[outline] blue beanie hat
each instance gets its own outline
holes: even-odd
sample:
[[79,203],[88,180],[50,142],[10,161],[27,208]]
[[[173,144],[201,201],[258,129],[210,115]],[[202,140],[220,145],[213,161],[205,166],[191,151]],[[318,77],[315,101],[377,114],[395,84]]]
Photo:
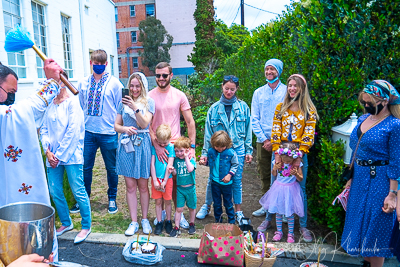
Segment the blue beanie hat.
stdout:
[[282,72],[283,68],[283,62],[281,60],[277,59],[273,59],[275,58],[268,60],[265,64],[264,69],[264,71],[267,66],[272,66],[277,70],[278,74],[278,76],[280,76]]

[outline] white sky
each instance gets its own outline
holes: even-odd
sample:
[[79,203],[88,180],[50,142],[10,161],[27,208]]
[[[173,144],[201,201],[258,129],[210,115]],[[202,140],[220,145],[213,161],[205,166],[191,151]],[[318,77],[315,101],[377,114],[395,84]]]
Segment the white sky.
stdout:
[[[216,13],[217,19],[223,20],[229,27],[233,22],[240,25],[241,19],[240,0],[214,0],[214,6],[216,9]],[[246,5],[245,4],[244,12],[245,22],[245,26],[250,30],[254,29],[258,26],[266,23],[272,20],[277,18],[277,15],[265,12]],[[281,14],[283,10],[286,10],[286,5],[290,5],[291,0],[245,0],[244,2],[249,5],[278,14]],[[236,19],[234,19],[236,15]]]

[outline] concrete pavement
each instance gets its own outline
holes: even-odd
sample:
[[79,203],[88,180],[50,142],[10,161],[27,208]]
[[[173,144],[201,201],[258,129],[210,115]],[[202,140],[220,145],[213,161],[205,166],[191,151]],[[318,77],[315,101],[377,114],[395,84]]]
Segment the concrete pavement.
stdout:
[[[279,257],[289,258],[304,261],[302,260],[317,261],[319,248],[321,248],[321,260],[325,262],[331,262],[356,265],[361,265],[362,259],[349,256],[338,244],[337,246],[315,243],[299,243],[291,244],[284,242],[273,243],[277,246],[275,247],[283,248],[286,252]],[[152,241],[157,242],[161,244],[168,249],[176,250],[197,252],[200,244],[200,239],[189,239],[168,237],[156,236],[152,235],[151,238]],[[122,234],[91,233],[85,242],[115,245],[123,245],[130,239],[136,238],[136,236],[128,237]],[[60,240],[73,240],[78,232],[76,231],[70,231],[57,238]],[[398,261],[394,258],[385,260],[384,267],[398,267],[399,265]],[[142,235],[139,237],[148,237]]]

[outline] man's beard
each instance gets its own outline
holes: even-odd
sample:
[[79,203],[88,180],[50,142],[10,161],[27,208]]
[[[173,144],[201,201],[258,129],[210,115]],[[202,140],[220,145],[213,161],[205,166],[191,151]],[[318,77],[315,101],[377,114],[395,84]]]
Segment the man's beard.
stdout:
[[161,86],[159,82],[156,80],[156,82],[159,88],[164,89],[170,84],[170,79],[169,79],[165,81],[165,85],[163,86]]

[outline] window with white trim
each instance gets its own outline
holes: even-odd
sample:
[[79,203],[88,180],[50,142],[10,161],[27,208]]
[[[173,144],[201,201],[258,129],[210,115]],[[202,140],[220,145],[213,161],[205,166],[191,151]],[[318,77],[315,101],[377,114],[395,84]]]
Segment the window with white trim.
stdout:
[[135,9],[135,5],[130,5],[130,17],[135,17],[136,16]]
[[119,73],[122,73],[122,63],[121,58],[118,58],[118,65]]
[[137,32],[136,31],[132,31],[131,34],[131,41],[132,43],[136,43],[137,41]]
[[120,37],[118,31],[116,34],[117,48],[121,47],[120,46]]
[[[10,30],[17,25],[21,25],[20,1],[21,0],[2,0],[5,35]],[[26,78],[26,68],[24,52],[20,50],[20,52],[11,53],[7,53],[8,66],[15,71],[19,78]]]
[[[45,6],[42,5],[33,1],[31,3],[32,9],[32,13],[34,33],[34,39],[35,43],[41,50],[45,55],[47,55],[46,32],[46,25],[44,13]],[[45,78],[45,74],[43,68],[44,64],[40,57],[36,54],[36,62],[37,66],[38,78]]]
[[132,64],[133,68],[138,68],[139,66],[138,61],[138,57],[133,57],[132,60]]
[[112,55],[110,55],[110,61],[111,75],[115,76],[114,75],[114,56]]
[[64,60],[64,69],[66,73],[67,73],[69,78],[73,78],[73,72],[71,47],[71,43],[70,22],[70,18],[64,15],[61,15],[62,35],[63,42]]

